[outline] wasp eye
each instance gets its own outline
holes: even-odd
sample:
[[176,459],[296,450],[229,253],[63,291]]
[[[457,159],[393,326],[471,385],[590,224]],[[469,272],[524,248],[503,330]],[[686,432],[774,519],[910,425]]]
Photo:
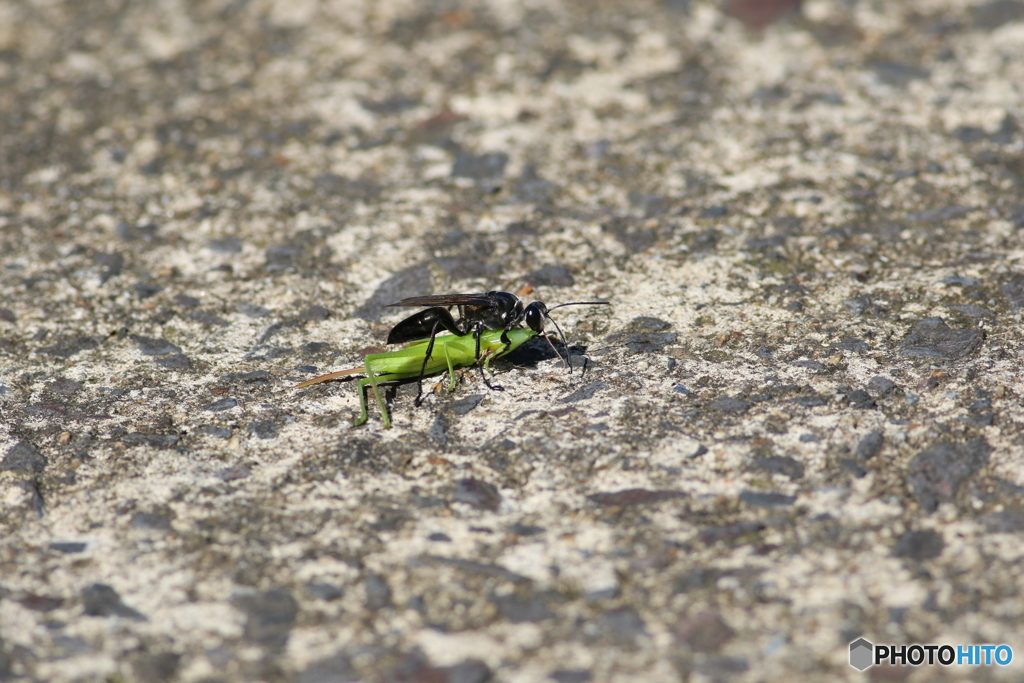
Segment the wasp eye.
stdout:
[[537,333],[541,333],[543,330],[543,317],[538,309],[534,305],[527,308],[525,315],[525,320],[528,327]]

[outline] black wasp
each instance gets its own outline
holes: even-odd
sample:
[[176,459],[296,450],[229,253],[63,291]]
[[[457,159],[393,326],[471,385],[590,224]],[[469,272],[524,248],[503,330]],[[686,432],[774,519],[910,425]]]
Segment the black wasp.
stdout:
[[[572,373],[572,361],[562,357],[544,332],[544,319],[550,320],[555,327],[568,356],[567,343],[561,329],[550,316],[550,312],[560,307],[574,305],[608,305],[608,301],[575,302],[562,304],[549,309],[543,302],[537,301],[525,305],[520,297],[508,292],[491,291],[481,294],[448,294],[411,297],[387,305],[393,307],[428,307],[396,324],[389,333],[386,344],[400,344],[428,338],[423,365],[424,370],[432,352],[436,336],[442,329],[458,337],[473,334],[476,341],[475,361],[480,361],[480,335],[486,330],[502,330],[501,342],[510,345],[507,332],[525,323],[527,327],[546,339]],[[416,401],[417,406],[421,401],[423,373],[421,369],[419,392]],[[485,384],[491,389],[501,389],[488,383],[481,364],[481,371]],[[455,319],[450,310],[457,306],[459,319]]]

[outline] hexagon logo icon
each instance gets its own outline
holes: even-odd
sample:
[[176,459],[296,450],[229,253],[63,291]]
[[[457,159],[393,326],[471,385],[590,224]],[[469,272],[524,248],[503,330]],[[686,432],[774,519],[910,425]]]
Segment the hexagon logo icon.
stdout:
[[873,664],[873,644],[862,637],[850,643],[850,647],[849,662],[851,666],[862,672]]

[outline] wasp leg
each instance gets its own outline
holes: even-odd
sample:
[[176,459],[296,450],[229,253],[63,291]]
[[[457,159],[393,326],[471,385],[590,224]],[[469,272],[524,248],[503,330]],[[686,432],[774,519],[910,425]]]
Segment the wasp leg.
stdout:
[[508,328],[501,333],[500,339],[504,346],[497,354],[494,354],[494,358],[503,355],[508,352],[508,350],[511,345],[511,340],[508,336]]
[[432,327],[418,380],[418,392],[413,404],[417,407],[421,406],[423,392],[422,387],[427,363],[431,357],[438,330],[438,327],[442,325],[442,320],[435,321]]

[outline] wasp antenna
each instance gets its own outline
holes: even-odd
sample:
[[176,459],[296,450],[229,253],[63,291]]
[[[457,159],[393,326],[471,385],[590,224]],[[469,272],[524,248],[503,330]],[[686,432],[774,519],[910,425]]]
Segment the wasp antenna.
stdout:
[[[571,375],[573,367],[571,360],[571,353],[568,347],[566,339],[560,327],[554,319],[550,316],[550,312],[554,310],[565,306],[580,305],[611,305],[610,301],[586,301],[582,302],[572,302],[560,304],[545,310],[544,315],[555,327],[560,337],[562,344],[566,351],[566,355],[563,361],[567,366]],[[549,345],[551,343],[549,338]]]
[[583,302],[573,302],[560,304],[553,307],[547,309],[549,313],[554,310],[565,306],[580,305],[609,305],[612,303],[608,301],[587,301]]

